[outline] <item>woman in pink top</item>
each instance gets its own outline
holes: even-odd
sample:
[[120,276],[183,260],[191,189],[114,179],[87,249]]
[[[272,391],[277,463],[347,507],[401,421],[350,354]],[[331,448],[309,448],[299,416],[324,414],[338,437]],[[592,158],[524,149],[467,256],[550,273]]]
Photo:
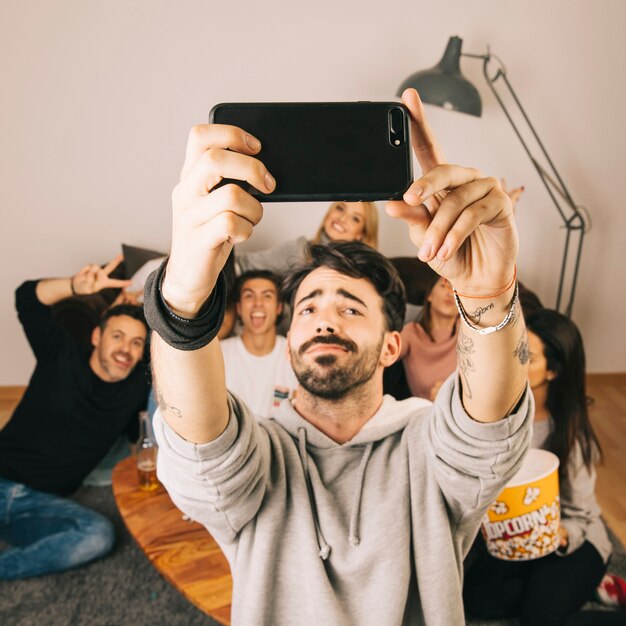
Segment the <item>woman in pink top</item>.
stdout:
[[417,321],[405,325],[402,331],[403,348],[401,356],[409,388],[413,396],[434,400],[440,386],[456,368],[456,350],[459,315],[452,295],[445,286],[443,279],[440,278],[434,282],[426,293],[423,309]]

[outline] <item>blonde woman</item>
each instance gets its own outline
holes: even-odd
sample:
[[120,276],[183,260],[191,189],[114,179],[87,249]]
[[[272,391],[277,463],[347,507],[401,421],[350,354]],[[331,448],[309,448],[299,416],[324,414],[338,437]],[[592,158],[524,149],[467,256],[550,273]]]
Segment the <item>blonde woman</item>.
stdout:
[[253,252],[236,253],[236,262],[237,276],[246,271],[261,269],[268,270],[280,275],[284,273],[289,268],[302,262],[307,258],[309,246],[313,244],[326,243],[333,241],[361,241],[376,249],[378,245],[378,211],[376,205],[372,202],[346,202],[342,201],[331,204],[326,213],[315,236],[309,241],[303,236],[294,240],[290,240],[267,249]]
[[372,202],[336,202],[331,204],[316,233],[310,243],[315,244],[326,243],[330,241],[361,241],[374,249],[378,249],[378,213],[376,205]]

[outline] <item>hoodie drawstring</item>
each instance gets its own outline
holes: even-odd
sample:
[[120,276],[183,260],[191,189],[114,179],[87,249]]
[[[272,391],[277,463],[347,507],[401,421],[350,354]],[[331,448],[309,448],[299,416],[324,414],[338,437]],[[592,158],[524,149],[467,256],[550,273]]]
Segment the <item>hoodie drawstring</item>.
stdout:
[[331,549],[324,537],[320,527],[316,505],[309,473],[308,462],[308,456],[306,448],[306,430],[303,428],[298,428],[298,441],[302,467],[304,472],[308,495],[314,522],[319,551],[319,555],[322,560],[327,560],[330,554]]
[[373,442],[369,442],[366,447],[361,460],[359,468],[358,481],[355,490],[353,498],[351,516],[349,528],[349,541],[351,545],[357,547],[360,543],[360,538],[358,535],[358,526],[360,518],[360,512],[362,497],[364,478],[366,469],[373,447]]
[[[316,535],[319,551],[319,555],[323,560],[327,560],[330,554],[331,548],[326,541],[320,527],[318,513],[310,477],[308,463],[308,456],[306,448],[306,428],[298,428],[298,443],[301,461],[306,483],[308,495],[316,531]],[[369,442],[365,448],[359,467],[357,481],[353,497],[351,514],[349,526],[349,544],[355,547],[360,544],[360,539],[358,531],[365,473],[373,448],[373,442]]]

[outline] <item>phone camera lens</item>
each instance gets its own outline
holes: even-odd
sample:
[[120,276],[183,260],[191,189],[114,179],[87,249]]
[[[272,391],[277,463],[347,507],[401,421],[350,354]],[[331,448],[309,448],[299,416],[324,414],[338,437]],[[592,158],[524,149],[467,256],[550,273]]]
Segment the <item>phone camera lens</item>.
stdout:
[[399,108],[392,108],[389,112],[389,139],[391,144],[398,147],[404,143],[404,118],[402,110]]
[[396,108],[391,110],[390,114],[391,126],[391,130],[393,134],[397,134],[401,132],[403,127],[402,120],[403,122],[402,116],[402,112]]

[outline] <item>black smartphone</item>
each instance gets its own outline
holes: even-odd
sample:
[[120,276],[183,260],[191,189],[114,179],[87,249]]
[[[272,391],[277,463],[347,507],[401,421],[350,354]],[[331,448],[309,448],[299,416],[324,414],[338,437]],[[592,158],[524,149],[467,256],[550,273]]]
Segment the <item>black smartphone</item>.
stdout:
[[209,115],[210,123],[235,125],[257,137],[263,145],[258,156],[276,180],[276,189],[270,194],[260,193],[246,182],[226,180],[221,183],[236,182],[260,200],[268,202],[301,201],[367,201],[399,199],[413,181],[409,113],[404,105],[390,102],[340,102],[336,103],[224,103],[214,106]]

